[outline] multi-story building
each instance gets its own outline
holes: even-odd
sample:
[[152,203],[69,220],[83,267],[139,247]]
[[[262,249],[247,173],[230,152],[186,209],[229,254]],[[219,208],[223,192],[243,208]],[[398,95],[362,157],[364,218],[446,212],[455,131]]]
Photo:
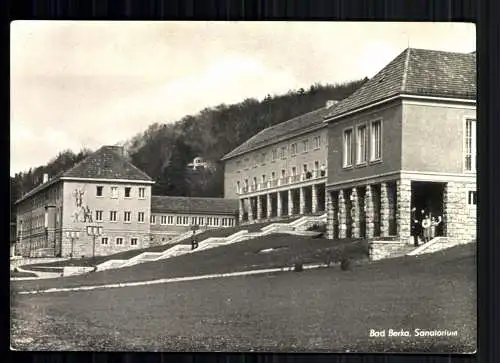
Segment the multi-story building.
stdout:
[[476,53],[467,54],[407,48],[376,75],[350,96],[336,104],[326,115],[325,120],[328,124],[328,179],[327,184],[328,238],[395,236],[398,240],[407,241],[410,237],[411,209],[423,210],[432,216],[443,216],[439,232],[453,241],[469,241],[476,237]]
[[157,244],[162,244],[179,235],[194,230],[209,230],[207,229],[234,227],[237,223],[237,199],[185,197],[163,196],[153,196],[151,202],[151,220],[150,218],[152,243]]
[[[151,217],[152,201],[151,188],[154,183],[150,177],[126,160],[123,154],[123,148],[116,146],[104,146],[72,168],[50,179],[46,174],[42,183],[16,201],[17,215],[16,215],[18,251],[25,256],[72,256],[76,257],[105,255],[132,249],[144,248],[177,234],[181,234],[183,229],[165,232],[165,237],[161,237],[161,231],[156,231],[154,239],[151,233]],[[217,202],[203,204],[207,209],[203,214],[217,218],[230,218],[223,212],[221,216]],[[165,203],[153,203],[155,212],[179,213],[175,208],[165,209]],[[197,218],[200,211],[194,208],[190,210],[181,209],[184,216],[188,217],[190,225],[193,212]],[[212,216],[210,206],[217,206]],[[227,205],[232,202],[224,200],[222,204]],[[234,224],[234,218],[227,226]],[[227,227],[225,221],[220,227]],[[161,196],[153,199],[161,200]]]
[[329,101],[326,106],[282,123],[266,128],[226,155],[222,159],[225,163],[225,176],[224,185],[226,198],[237,198],[239,202],[239,220],[247,222],[260,221],[276,217],[294,216],[309,213],[317,213],[325,210],[325,186],[327,171],[328,139],[324,116],[328,114],[337,101]]

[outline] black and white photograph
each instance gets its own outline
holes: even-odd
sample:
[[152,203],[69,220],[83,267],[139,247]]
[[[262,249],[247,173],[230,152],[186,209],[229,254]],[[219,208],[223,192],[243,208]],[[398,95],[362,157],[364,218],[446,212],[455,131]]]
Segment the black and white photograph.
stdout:
[[477,348],[477,208],[476,29],[473,23],[392,22],[86,21],[13,21],[10,32],[10,350],[31,351],[87,351],[339,353],[475,353]]

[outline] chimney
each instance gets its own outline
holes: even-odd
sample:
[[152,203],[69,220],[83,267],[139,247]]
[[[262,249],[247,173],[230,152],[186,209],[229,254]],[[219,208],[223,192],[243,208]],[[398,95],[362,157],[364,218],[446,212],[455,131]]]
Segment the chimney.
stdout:
[[48,182],[49,181],[49,177],[48,173],[44,173],[43,176],[43,182],[42,182],[43,184]]
[[123,157],[124,155],[125,157],[124,148],[125,147],[118,145],[108,145],[110,146],[106,146],[106,148],[113,151]]
[[326,108],[329,108],[333,106],[339,102],[336,100],[327,100],[326,103]]

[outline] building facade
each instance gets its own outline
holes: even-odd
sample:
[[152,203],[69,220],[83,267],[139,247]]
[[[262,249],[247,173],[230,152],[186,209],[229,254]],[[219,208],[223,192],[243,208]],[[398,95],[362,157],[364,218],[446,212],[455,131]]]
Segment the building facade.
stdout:
[[[152,197],[152,186],[154,182],[150,177],[126,160],[122,148],[115,146],[104,146],[95,152],[69,170],[49,179],[48,175],[44,175],[43,183],[26,194],[16,202],[17,251],[20,255],[34,257],[48,256],[79,257],[101,256],[133,249],[145,248],[180,234],[194,222],[191,217],[198,218],[199,210],[192,216],[193,210],[176,210],[177,204],[173,203],[168,211],[173,216],[181,213],[184,218],[188,217],[189,225],[183,223],[182,228],[165,229],[152,226],[152,221],[157,217],[161,224],[162,214],[152,215],[152,209],[157,213],[163,213],[166,208],[158,209],[158,204],[151,201],[162,197]],[[234,224],[234,208],[231,221],[221,219],[230,217],[225,213],[221,213],[217,206],[212,214],[210,208],[218,202],[204,204],[205,210],[203,214],[215,218],[221,217],[220,227],[228,227]],[[222,200],[224,205],[230,204],[231,200]]]
[[233,227],[237,224],[237,199],[180,197],[166,196],[153,196],[151,200],[151,216],[150,220],[151,230],[151,240],[153,245],[160,245],[181,234],[195,230],[204,230]]
[[223,157],[225,165],[225,198],[238,198],[239,220],[243,222],[257,222],[277,218],[325,212],[325,185],[327,173],[328,138],[324,117],[336,102],[330,101],[325,107],[265,129]]
[[407,49],[352,95],[338,103],[327,116],[329,145],[327,186],[328,238],[355,238],[392,237],[405,242],[410,240],[412,207],[432,217],[443,217],[436,233],[458,243],[476,239],[476,97],[475,54],[464,54],[415,49]]

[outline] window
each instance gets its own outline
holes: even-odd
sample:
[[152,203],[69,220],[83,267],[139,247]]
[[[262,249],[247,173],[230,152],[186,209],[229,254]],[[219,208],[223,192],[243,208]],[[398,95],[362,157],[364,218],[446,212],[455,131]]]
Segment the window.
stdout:
[[125,193],[123,194],[125,194],[125,198],[130,198],[131,196],[131,187],[125,187],[124,189]]
[[215,217],[214,220],[214,225],[217,226],[219,225],[219,218]]
[[261,156],[261,163],[263,163],[264,165],[266,158],[266,153],[262,153]]
[[275,180],[275,176],[276,177],[274,170],[271,174],[271,180]]
[[212,217],[207,217],[207,225],[212,226]]
[[101,240],[101,244],[104,245],[108,245],[108,238],[106,237],[102,237]]
[[320,147],[320,140],[321,140],[320,136],[315,136],[313,140],[314,140],[313,143],[314,143],[313,145],[314,149],[319,149]]
[[465,161],[465,171],[476,172],[476,165],[477,161],[476,154],[476,120],[472,119],[467,119],[465,125]]
[[357,164],[362,164],[367,162],[368,160],[368,155],[367,138],[366,125],[362,125],[357,127]]
[[197,218],[195,217],[191,217],[191,225],[196,225],[197,221]]
[[261,179],[262,177],[262,183],[265,183],[266,179],[266,175],[264,174],[263,173]]
[[249,184],[248,179],[245,179],[244,184],[245,184],[245,188],[248,189]]
[[119,237],[117,237],[116,240],[116,245],[123,245],[123,238]]
[[143,212],[138,212],[138,222],[140,223],[144,223],[145,217],[145,213]]
[[291,168],[291,175],[294,176],[296,175],[296,167],[295,166]]
[[150,218],[150,223],[152,224],[156,224],[156,217],[155,215],[151,215]]
[[276,148],[272,150],[272,160],[273,162],[276,161],[277,157],[277,153],[278,153]]
[[167,222],[169,225],[173,225],[174,223],[174,217],[172,216],[168,216],[167,218]]
[[257,184],[257,177],[254,177],[253,180],[253,186],[256,186]]
[[204,224],[204,217],[199,217],[199,224],[203,226]]
[[131,212],[129,211],[125,211],[124,214],[124,222],[126,222],[130,223],[131,219]]
[[101,197],[103,196],[103,186],[97,186],[96,189],[96,196]]
[[95,218],[96,222],[101,222],[103,217],[103,211],[101,210],[96,210],[95,213]]
[[284,169],[282,169],[281,172],[281,177],[284,178],[285,178],[286,174],[286,170]]
[[111,198],[118,198],[118,187],[111,187]]
[[286,147],[284,146],[285,147],[281,147],[280,157],[282,161],[283,160],[286,159]]
[[161,216],[160,220],[160,224],[162,225],[166,225],[167,223],[167,217],[165,216]]
[[308,139],[307,139],[303,141],[303,151],[304,153],[308,152],[309,147],[308,143]]
[[319,168],[319,161],[315,161],[314,164],[314,170],[318,170]]
[[133,245],[137,245],[137,240],[138,242],[137,238],[131,238],[130,244]]
[[382,127],[381,120],[376,120],[378,121],[373,121],[371,124],[371,161],[374,161],[381,160],[382,144],[381,134],[382,132]]
[[291,156],[295,156],[297,153],[297,145],[296,143],[292,143],[291,146]]
[[237,181],[236,185],[236,189],[237,193],[240,193],[240,181]]
[[185,225],[189,225],[189,219],[186,215],[184,218],[183,216],[183,224]]
[[110,211],[110,221],[117,221],[117,212],[115,211]]
[[344,131],[343,140],[343,166],[346,167],[352,166],[352,129],[348,129]]
[[476,206],[477,204],[477,195],[476,191],[468,191],[468,196],[467,194],[468,200],[467,202],[469,206],[470,205]]
[[145,197],[145,188],[143,187],[139,188],[138,189],[138,194],[140,199],[144,199]]
[[177,216],[176,220],[176,224],[179,225],[183,224],[182,223],[182,218],[181,216]]

